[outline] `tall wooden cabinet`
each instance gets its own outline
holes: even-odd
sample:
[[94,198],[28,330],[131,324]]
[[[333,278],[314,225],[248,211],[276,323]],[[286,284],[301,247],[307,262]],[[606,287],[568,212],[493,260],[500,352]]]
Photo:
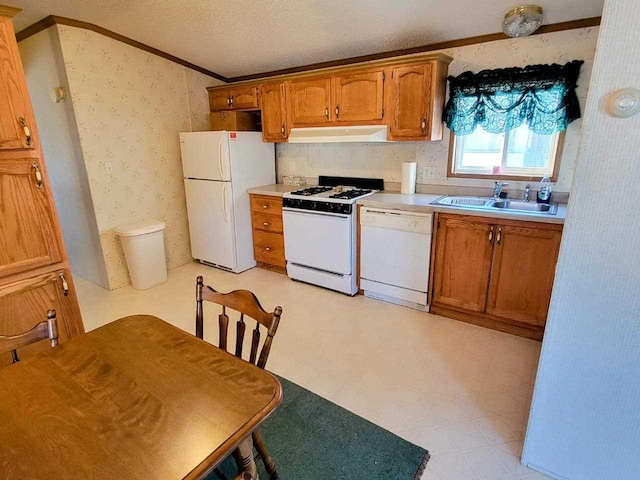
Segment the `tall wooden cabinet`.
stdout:
[[[38,140],[36,127],[11,19],[20,9],[0,6],[0,335],[12,335],[24,332],[46,318],[47,309],[57,310],[60,334],[63,341],[84,331],[72,278],[69,268],[44,160]],[[21,351],[21,358],[40,350],[43,346],[37,345]],[[0,366],[9,362],[9,356],[0,357]]]
[[541,339],[548,311],[562,231],[562,225],[437,213],[436,219],[431,278],[431,294],[430,303],[432,312],[531,338]]

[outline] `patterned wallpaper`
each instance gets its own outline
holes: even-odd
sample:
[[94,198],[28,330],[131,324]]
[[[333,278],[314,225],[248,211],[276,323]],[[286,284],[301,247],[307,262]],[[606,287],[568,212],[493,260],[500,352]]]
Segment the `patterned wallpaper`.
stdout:
[[[409,142],[381,144],[277,144],[276,153],[279,180],[284,175],[303,175],[309,177],[316,177],[321,174],[332,175],[380,177],[390,182],[399,182],[401,178],[401,166],[403,162],[418,161],[418,174],[417,183],[459,186],[487,187],[493,184],[492,180],[469,179],[446,179],[449,144],[449,131],[445,129],[444,140],[436,142]],[[441,51],[455,59],[449,66],[449,74],[454,76],[468,70],[477,72],[484,69],[509,67],[543,63],[565,63],[574,59],[585,60],[579,80],[578,96],[583,110],[593,62],[599,27],[580,29],[540,35],[525,38],[504,40],[444,50]],[[570,125],[567,131],[559,176],[555,189],[566,193],[570,190],[580,139],[581,119]],[[423,167],[429,167],[433,178],[422,178]],[[513,189],[523,189],[525,182],[509,182]]]
[[191,261],[189,237],[178,134],[183,131],[208,129],[208,102],[205,87],[221,83],[216,80],[157,56],[93,32],[68,26],[58,26],[62,50],[99,232],[110,288],[114,289],[130,283],[121,244],[113,229],[122,224],[142,220],[156,219],[166,223],[165,240],[168,267],[172,268]]

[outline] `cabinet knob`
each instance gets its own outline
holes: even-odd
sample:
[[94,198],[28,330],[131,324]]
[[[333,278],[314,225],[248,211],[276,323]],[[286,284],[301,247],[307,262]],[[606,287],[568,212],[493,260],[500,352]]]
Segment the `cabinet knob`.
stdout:
[[269,205],[267,204],[263,204],[262,207],[264,209],[268,209],[269,207]]
[[426,118],[423,118],[422,121],[421,125],[423,133],[424,132],[426,132]]
[[325,109],[325,117],[328,121],[329,117],[329,109],[327,106]]
[[488,237],[489,243],[491,244],[493,242],[494,228],[492,225],[489,230]]
[[272,225],[272,224],[268,222],[264,222],[263,225],[263,226],[268,227]]
[[336,119],[340,118],[339,117],[339,105],[336,105],[335,111]]
[[265,247],[266,252],[267,251],[271,251],[271,248],[269,247]]
[[281,129],[281,133],[284,138],[285,135],[285,125],[283,122]]
[[498,228],[497,236],[496,237],[497,245],[499,245],[501,244],[502,228]]

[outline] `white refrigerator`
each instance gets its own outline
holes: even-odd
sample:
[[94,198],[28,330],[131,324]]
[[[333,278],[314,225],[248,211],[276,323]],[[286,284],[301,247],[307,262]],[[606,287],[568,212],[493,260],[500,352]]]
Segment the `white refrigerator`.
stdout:
[[256,266],[254,258],[249,195],[246,189],[275,183],[275,155],[274,144],[262,142],[262,132],[247,132],[210,131],[180,133],[180,140],[192,254],[193,258],[203,263],[238,273]]

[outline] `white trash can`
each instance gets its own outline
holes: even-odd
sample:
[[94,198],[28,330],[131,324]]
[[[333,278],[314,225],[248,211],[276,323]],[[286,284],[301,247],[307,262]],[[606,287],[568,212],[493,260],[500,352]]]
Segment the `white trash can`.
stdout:
[[167,281],[167,273],[163,231],[165,227],[164,223],[157,221],[142,221],[120,226],[115,231],[121,240],[133,288],[140,290],[145,290]]

